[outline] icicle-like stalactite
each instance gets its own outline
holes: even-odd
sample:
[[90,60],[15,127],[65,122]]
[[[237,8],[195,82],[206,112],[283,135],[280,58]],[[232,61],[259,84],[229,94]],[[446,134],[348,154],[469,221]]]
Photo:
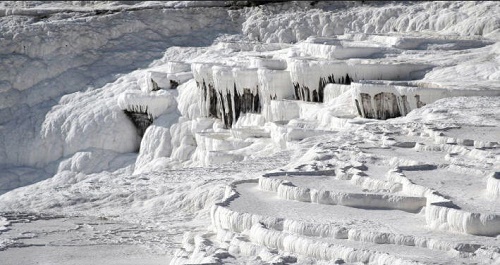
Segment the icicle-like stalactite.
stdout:
[[353,81],[347,73],[344,78],[344,76],[335,81],[333,74],[325,77],[319,77],[319,85],[315,87],[311,88],[306,86],[304,86],[297,82],[294,82],[293,85],[296,99],[299,100],[313,102],[324,102],[324,89],[327,84],[331,83],[336,84],[336,83],[340,84],[349,85]]
[[[400,63],[384,64],[364,61],[357,59],[353,59],[345,61],[331,61],[319,59],[303,58],[291,58],[289,61],[290,71],[294,89],[295,99],[304,101],[317,102],[324,102],[324,88],[328,83],[347,85],[360,80],[411,80],[421,78],[423,74],[431,66],[422,64]],[[396,97],[395,101],[399,101]]]
[[324,88],[328,83],[349,84],[354,80],[348,75],[348,66],[345,62],[335,61],[316,60],[295,58],[290,60],[290,72],[295,94],[295,99],[304,101],[315,102],[324,102]]
[[138,134],[141,138],[147,129],[158,116],[172,111],[177,105],[173,95],[164,90],[149,92],[145,93],[141,91],[134,90],[122,93],[118,98],[118,106],[120,107],[133,123],[137,129]]
[[233,68],[226,66],[211,64],[196,63],[192,65],[193,72],[197,85],[201,92],[200,101],[203,116],[208,117],[221,118],[226,128],[230,128],[238,119],[242,113],[260,113],[262,108],[261,103],[261,96],[259,92],[259,82],[257,69]]
[[127,109],[123,110],[124,112],[127,116],[133,123],[137,129],[137,132],[140,137],[144,136],[144,134],[147,128],[153,123],[153,119],[152,115],[148,113],[148,107],[146,106],[134,105],[136,106],[132,106]]
[[232,68],[227,66],[214,66],[212,68],[214,84],[214,87],[218,94],[218,103],[220,107],[219,110],[220,116],[222,119],[226,128],[230,128],[232,125],[235,117],[234,100],[232,96],[234,92],[235,81],[232,72]]
[[494,96],[500,93],[497,91],[486,90],[478,91],[440,88],[434,88],[398,85],[383,83],[374,82],[356,83],[352,84],[353,90],[352,90],[356,106],[360,115],[365,118],[382,119],[392,118],[406,115],[411,111],[442,98],[457,96],[470,96],[475,95]]
[[236,94],[235,97],[235,105],[238,105],[238,110],[242,113],[260,113],[261,109],[259,89],[259,84],[258,73],[257,69],[252,69],[236,68],[232,70],[235,81],[234,89]]
[[[257,69],[233,68],[226,66],[212,66],[214,88],[202,84],[197,85],[203,89],[203,96],[202,103],[208,114],[222,119],[226,128],[230,128],[238,119],[242,113],[261,113],[261,96],[259,92],[259,82]],[[217,114],[213,115],[214,110],[217,110]],[[215,105],[213,101],[217,102]]]
[[406,96],[400,96],[393,93],[387,92],[382,92],[372,95],[368,93],[359,93],[355,102],[359,115],[365,118],[378,119],[386,119],[398,117],[402,115],[407,115],[409,108],[409,104]]
[[401,112],[399,107],[398,105],[397,96],[393,93],[382,92],[375,95],[374,99],[376,103],[377,115],[380,119],[385,119],[397,117],[401,116]]
[[[264,109],[264,115],[268,114],[270,101],[284,99],[293,97],[297,100],[309,102],[325,102],[325,88],[327,84],[349,85],[360,80],[393,80],[410,79],[416,76],[413,72],[420,72],[428,66],[412,64],[377,64],[359,60],[337,61],[295,57],[288,60],[289,71],[280,70],[286,65],[284,61],[276,59],[260,57],[252,61],[252,66],[260,66],[265,62],[278,69],[233,67],[207,63],[193,63],[192,68],[193,74],[200,92],[201,113],[205,117],[221,118],[226,128],[231,128],[243,113],[260,113]],[[412,108],[408,102],[408,97],[403,98],[398,95],[382,94],[378,95],[365,93],[354,100],[360,115],[367,118],[380,118],[385,119],[405,115]],[[417,97],[418,105],[425,105]]]
[[215,88],[214,80],[213,76],[212,67],[216,64],[204,63],[193,63],[191,67],[195,81],[200,92],[200,105],[201,115],[204,117],[210,117],[221,118],[219,110],[220,109],[218,96],[219,96]]
[[218,107],[219,101],[217,93],[213,84],[214,83],[208,83],[208,88],[207,86],[208,92],[208,97],[206,101],[207,103],[208,101],[208,115],[209,117],[213,117],[220,118],[220,113]]

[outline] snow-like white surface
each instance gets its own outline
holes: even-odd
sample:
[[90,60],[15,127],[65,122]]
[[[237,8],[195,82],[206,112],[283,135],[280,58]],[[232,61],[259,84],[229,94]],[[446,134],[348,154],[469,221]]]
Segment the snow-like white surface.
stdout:
[[[210,263],[237,264],[320,264],[343,263],[396,264],[495,264],[500,262],[500,178],[500,100],[500,35],[499,4],[495,2],[285,2],[244,8],[244,3],[208,1],[126,2],[0,2],[0,202],[0,259],[2,264],[33,264],[59,261],[68,264],[107,263],[111,264]],[[152,122],[142,136],[124,111],[146,110]],[[390,120],[369,119],[401,116]]]
[[[125,116],[118,113],[111,98],[125,90],[136,87],[136,79],[125,87],[124,80],[116,81],[123,86],[117,91],[98,92],[103,85],[118,78],[116,74],[127,73],[140,67],[145,67],[154,59],[160,58],[168,46],[196,43],[209,45],[219,32],[230,32],[236,28],[226,8],[210,8],[210,14],[198,8],[163,8],[161,3],[157,3],[156,7],[120,5],[116,8],[91,2],[80,12],[69,7],[68,13],[61,13],[66,7],[36,4],[24,6],[19,4],[5,6],[5,14],[0,20],[2,53],[0,84],[0,130],[2,134],[0,164],[31,165],[41,166],[77,151],[92,147],[127,152],[137,149],[138,144]],[[70,115],[68,109],[75,111],[60,133],[64,136],[66,130],[74,131],[63,137],[65,143],[76,147],[62,147],[51,139],[36,140],[41,137],[56,137],[66,117],[54,117],[54,115]],[[99,133],[111,137],[96,137],[85,132],[95,130],[94,126],[104,125],[104,119],[107,124],[115,124],[107,129],[101,128]],[[196,37],[186,39],[190,34],[202,30],[207,27],[214,31],[191,35]],[[118,140],[111,135],[121,132],[120,146],[116,147]],[[94,143],[73,143],[77,137]],[[77,91],[86,95],[60,97]],[[76,124],[85,133],[77,136]],[[95,13],[99,8],[103,8],[104,14]],[[43,130],[42,123],[52,127]],[[44,12],[46,8],[55,10]],[[76,100],[81,106],[76,108]],[[192,16],[198,17],[194,22]]]
[[318,3],[319,9],[313,8],[307,10],[301,9],[297,3],[293,3],[286,7],[281,7],[277,5],[262,9],[250,15],[243,25],[244,32],[252,39],[267,42],[277,42],[292,43],[306,39],[311,36],[319,36],[328,37],[351,33],[427,32],[441,32],[452,35],[469,36],[473,35],[498,36],[498,18],[496,14],[499,7],[495,2],[462,2],[458,3],[448,2],[423,3],[408,5],[404,3],[393,3],[386,5],[380,5],[361,2],[352,3],[339,3],[335,5],[331,5],[324,10],[320,9],[322,5],[329,6],[325,3]]

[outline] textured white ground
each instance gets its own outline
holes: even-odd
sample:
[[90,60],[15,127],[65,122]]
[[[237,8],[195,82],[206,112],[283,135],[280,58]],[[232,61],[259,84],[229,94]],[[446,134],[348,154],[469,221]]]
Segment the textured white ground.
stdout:
[[[0,221],[0,265],[8,264],[270,264],[500,264],[500,19],[498,2],[295,2],[252,7],[228,7],[232,2],[205,1],[129,2],[74,1],[70,2],[0,2]],[[232,129],[225,129],[222,120],[207,117],[211,107],[201,100],[202,92],[197,85],[202,77],[227,93],[248,86],[261,93],[262,114],[243,114]],[[373,96],[380,92],[409,95],[411,111],[404,117],[382,120],[360,118],[354,102],[362,93]],[[311,88],[332,69],[340,72],[338,79],[348,70],[356,81],[352,86],[334,84],[325,86],[325,103],[295,101],[292,81]],[[146,106],[153,122],[141,138],[123,110]],[[416,109],[415,93],[426,105]]]

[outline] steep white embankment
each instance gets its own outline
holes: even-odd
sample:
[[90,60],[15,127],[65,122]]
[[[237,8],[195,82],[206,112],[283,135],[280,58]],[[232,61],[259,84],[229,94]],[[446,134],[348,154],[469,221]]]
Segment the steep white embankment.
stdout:
[[[9,15],[1,18],[2,38],[1,42],[3,59],[0,65],[0,119],[1,123],[0,160],[2,164],[16,166],[22,165],[43,167],[50,162],[84,149],[91,148],[108,149],[119,153],[135,151],[138,146],[134,128],[118,107],[116,98],[120,93],[137,88],[137,80],[142,78],[142,73],[126,77],[99,89],[94,88],[114,79],[114,74],[127,72],[150,63],[154,58],[159,58],[167,47],[175,45],[209,44],[220,32],[234,32],[239,24],[231,16],[232,12],[222,8],[207,8],[159,9],[138,8],[117,12],[113,11],[99,15],[92,11],[69,13],[65,16],[47,14],[47,20],[39,21],[31,17]],[[69,95],[59,100],[62,95],[87,89],[94,90]]]

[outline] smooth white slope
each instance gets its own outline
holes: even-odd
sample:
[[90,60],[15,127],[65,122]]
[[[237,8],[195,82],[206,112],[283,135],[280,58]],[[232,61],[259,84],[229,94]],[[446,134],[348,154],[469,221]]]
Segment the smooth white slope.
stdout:
[[[139,146],[133,138],[133,129],[131,125],[116,107],[112,93],[122,93],[117,91],[107,92],[111,86],[96,90],[104,92],[85,92],[60,100],[63,95],[77,91],[91,90],[117,78],[114,74],[127,72],[146,65],[156,58],[160,58],[165,49],[174,45],[189,45],[210,44],[219,32],[234,32],[235,26],[227,9],[211,8],[206,13],[203,8],[180,9],[140,9],[103,15],[71,13],[64,17],[56,16],[51,20],[38,22],[26,17],[18,16],[5,16],[0,19],[2,36],[2,49],[1,53],[4,58],[0,64],[0,85],[0,120],[2,124],[0,131],[3,138],[0,142],[0,160],[2,164],[35,166],[42,167],[51,162],[80,150],[93,147],[114,150],[120,152],[131,152]],[[99,132],[92,126],[101,126],[115,124],[109,127],[110,132]],[[87,97],[79,102],[80,106],[74,105],[72,100],[83,95]],[[131,82],[127,88],[132,90],[136,86]],[[20,147],[11,145],[16,142],[22,143]],[[118,136],[118,131],[123,132],[123,136]],[[88,101],[87,105],[82,103]]]

